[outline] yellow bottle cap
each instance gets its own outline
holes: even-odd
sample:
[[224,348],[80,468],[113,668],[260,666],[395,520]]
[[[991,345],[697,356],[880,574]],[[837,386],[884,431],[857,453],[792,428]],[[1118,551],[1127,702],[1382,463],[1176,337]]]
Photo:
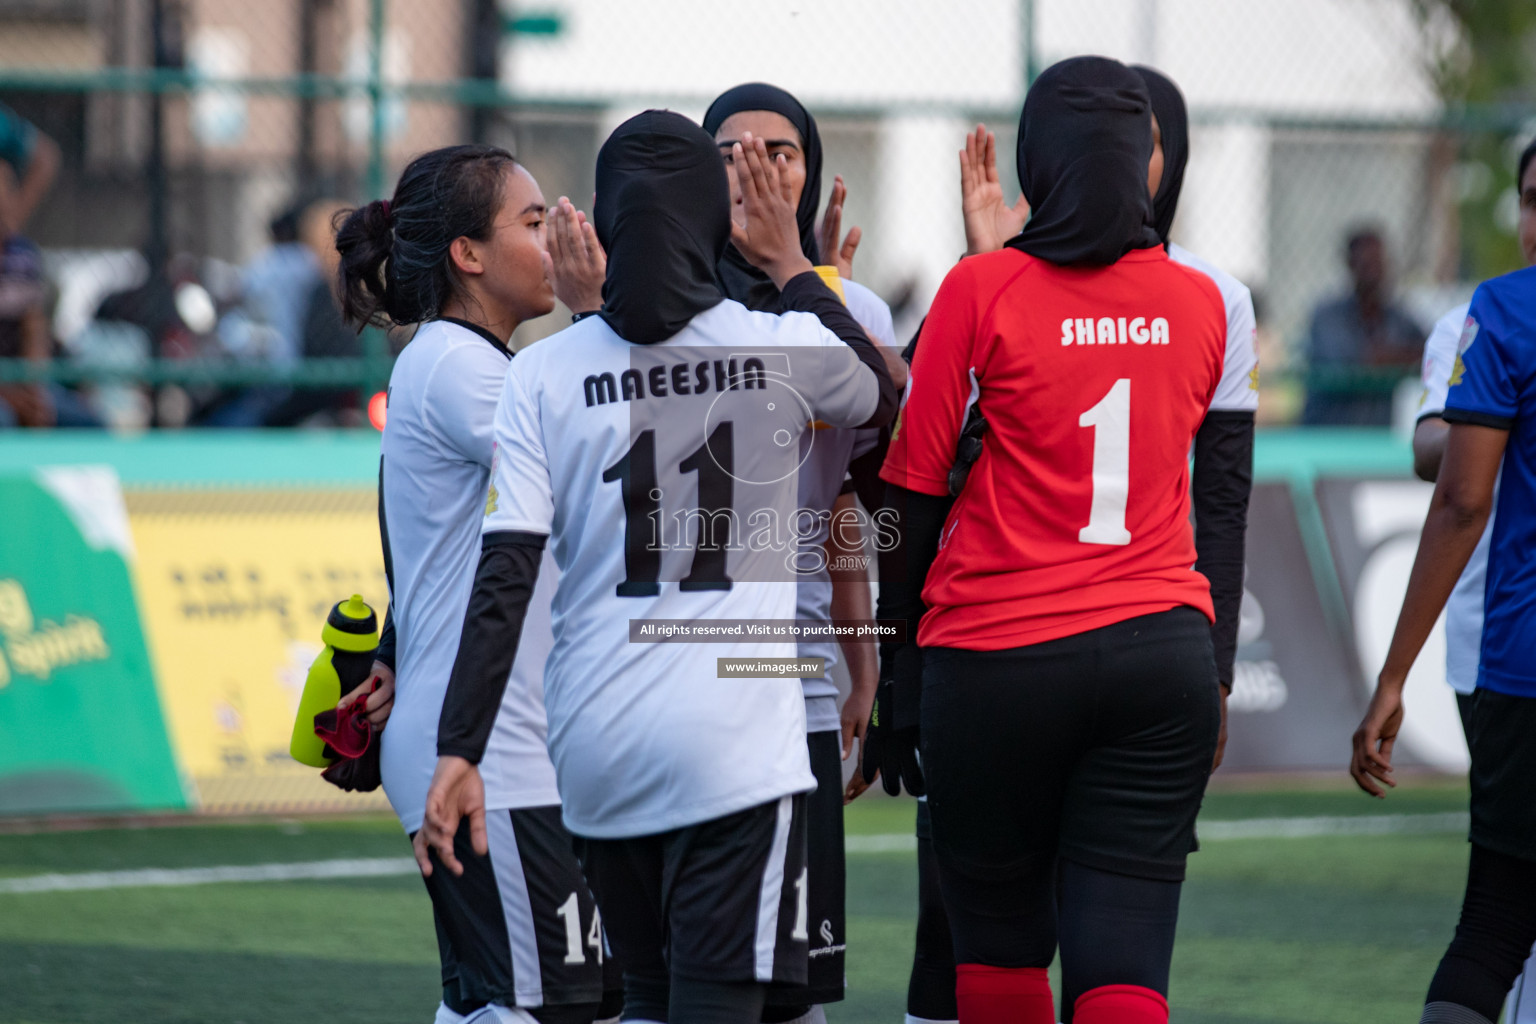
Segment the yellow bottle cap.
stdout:
[[373,614],[373,610],[365,603],[361,595],[355,593],[346,601],[337,606],[340,613],[348,618],[359,620],[364,619]]
[[354,594],[347,600],[334,605],[321,631],[322,642],[338,649],[357,652],[373,650],[378,646],[377,620],[374,610],[362,599],[361,595]]

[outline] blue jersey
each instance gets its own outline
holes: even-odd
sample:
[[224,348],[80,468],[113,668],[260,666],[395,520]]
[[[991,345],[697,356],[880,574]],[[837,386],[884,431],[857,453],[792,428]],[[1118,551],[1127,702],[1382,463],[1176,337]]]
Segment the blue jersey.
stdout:
[[1476,290],[1461,336],[1443,417],[1448,422],[1485,426],[1509,431],[1488,561],[1485,613],[1478,686],[1516,696],[1536,697],[1536,598],[1536,488],[1536,270],[1535,266],[1485,282]]

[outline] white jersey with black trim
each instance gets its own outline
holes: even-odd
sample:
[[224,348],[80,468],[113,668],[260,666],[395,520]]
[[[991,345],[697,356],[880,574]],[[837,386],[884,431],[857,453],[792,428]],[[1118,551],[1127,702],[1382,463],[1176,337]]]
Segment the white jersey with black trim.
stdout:
[[[819,513],[829,511],[843,489],[849,462],[866,453],[878,442],[879,431],[824,427],[802,436],[802,445],[810,448],[800,468],[799,508]],[[823,657],[826,670],[822,676],[802,679],[808,733],[839,729],[838,691],[831,674],[840,657],[840,643],[831,639],[815,639],[798,643],[798,656],[803,659]],[[869,288],[848,279],[842,283],[847,309],[878,344],[892,348],[897,347],[890,307]],[[803,576],[798,585],[796,617],[803,621],[826,622],[831,616],[832,584],[824,564],[820,570]],[[823,555],[829,532],[826,520],[814,536],[806,537],[807,566],[815,565]]]
[[1170,242],[1166,246],[1169,257],[1173,261],[1204,273],[1217,287],[1222,297],[1227,317],[1227,336],[1223,373],[1210,405],[1210,411],[1253,412],[1257,410],[1259,394],[1259,367],[1256,343],[1256,319],[1250,289],[1233,276],[1174,243]]
[[[426,795],[437,760],[438,723],[480,554],[480,529],[493,450],[492,424],[508,366],[508,352],[492,337],[460,323],[438,320],[422,325],[396,362],[391,375],[387,418],[382,440],[381,496],[392,564],[391,606],[396,633],[396,694],[393,712],[381,736],[381,767],[384,789],[407,832],[421,828]],[[558,569],[547,558],[526,617],[516,661],[480,768],[489,809],[510,809],[557,804],[560,799],[547,750],[542,668],[553,641],[549,608],[558,580]]]
[[[753,642],[746,632],[715,634],[723,642],[667,641],[646,622],[718,620],[730,625],[795,618],[796,591],[792,563],[799,546],[784,518],[794,512],[799,437],[814,418],[845,427],[866,422],[878,404],[878,381],[846,345],[809,313],[766,314],[727,299],[698,315],[674,337],[646,347],[625,342],[599,317],[590,317],[520,353],[510,368],[495,422],[497,452],[482,530],[546,534],[562,575],[553,610],[554,645],[544,673],[550,744],[568,829],[581,837],[620,838],[673,830],[815,788],[805,741],[805,709],[798,677],[730,675],[719,659],[794,658],[793,639]],[[729,542],[701,539],[706,522],[727,524]]]
[[[1489,551],[1496,513],[1490,513],[1488,523],[1446,604],[1445,612],[1447,681],[1457,693],[1470,694],[1476,687],[1480,657]],[[1418,417],[1438,416],[1443,412],[1448,391],[1460,354],[1460,343],[1469,313],[1469,303],[1464,303],[1450,310],[1437,321],[1426,341],[1422,365],[1423,390]],[[1495,488],[1493,508],[1497,509],[1497,492]]]

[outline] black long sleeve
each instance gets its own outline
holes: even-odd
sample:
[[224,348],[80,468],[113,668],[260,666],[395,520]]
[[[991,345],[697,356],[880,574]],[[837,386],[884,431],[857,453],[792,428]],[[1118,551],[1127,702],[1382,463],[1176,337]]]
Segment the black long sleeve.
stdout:
[[877,619],[901,619],[908,622],[907,641],[915,644],[917,625],[926,610],[920,595],[928,572],[936,556],[944,523],[955,499],[949,496],[932,496],[887,483],[884,506],[897,514],[897,543],[887,551],[880,552],[878,563],[880,570]]
[[872,514],[884,505],[886,484],[879,475],[889,449],[890,439],[890,428],[883,428],[874,448],[850,462],[848,472],[855,493],[866,511]]
[[883,641],[880,646],[881,676],[893,680],[897,693],[891,726],[899,730],[918,726],[921,682],[921,659],[916,637],[920,622],[927,609],[920,597],[928,572],[936,556],[943,526],[955,498],[922,494],[887,483],[884,507],[897,512],[897,544],[879,555],[879,584],[876,620],[901,619],[906,625],[904,641]]
[[817,316],[824,326],[846,343],[863,363],[874,371],[879,387],[879,398],[874,413],[859,428],[882,427],[892,422],[898,409],[900,397],[879,350],[863,328],[814,271],[807,271],[791,279],[781,291],[781,305],[785,311],[809,312]]
[[390,600],[386,607],[379,645],[375,655],[375,660],[387,666],[393,673],[396,663],[396,632],[392,616],[392,596],[394,588],[392,557],[385,511],[384,476],[384,466],[382,456],[380,462],[378,497],[378,514],[383,560]]
[[374,660],[385,665],[393,672],[396,666],[396,632],[392,616],[392,601],[386,608],[384,622],[381,629],[379,646],[376,651]]
[[522,626],[538,575],[546,536],[512,531],[487,533],[482,540],[482,550],[439,722],[437,749],[439,756],[458,756],[478,764],[482,757],[498,712],[518,647]]
[[1254,418],[1251,412],[1210,411],[1196,434],[1192,490],[1195,521],[1196,568],[1209,581],[1216,618],[1212,635],[1220,684],[1230,690],[1233,682],[1239,618],[1244,585],[1245,543],[1248,509],[1253,480]]
[[897,517],[897,543],[889,550],[878,553],[879,585],[876,615],[878,619],[899,619],[907,622],[906,643],[915,645],[918,625],[926,610],[921,595],[928,571],[936,556],[944,523],[955,499],[949,496],[932,496],[887,483],[884,507],[895,512]]

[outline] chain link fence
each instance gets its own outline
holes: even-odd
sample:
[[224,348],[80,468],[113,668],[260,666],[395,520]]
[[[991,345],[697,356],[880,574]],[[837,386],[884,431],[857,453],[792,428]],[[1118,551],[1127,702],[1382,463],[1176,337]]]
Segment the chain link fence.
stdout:
[[[767,0],[751,5],[702,0],[551,0],[533,7],[486,0],[0,0],[0,100],[15,116],[0,126],[0,175],[20,197],[55,153],[57,166],[24,226],[10,225],[0,277],[0,420],[121,427],[293,423],[360,424],[404,337],[342,331],[324,282],[330,213],[387,191],[410,156],[443,144],[478,139],[511,147],[545,189],[589,207],[596,150],[611,127],[640,108],[663,104],[698,118],[715,94],[742,80],[769,80],[795,91],[819,119],[826,146],[824,193],[838,173],[850,188],[845,222],[865,229],[854,273],[891,302],[901,330],[914,328],[940,279],[962,250],[956,154],[966,128],[980,120],[997,129],[1004,189],[1014,194],[1013,132],[1026,83],[1053,60],[1084,52],[1155,65],[1179,82],[1191,106],[1192,154],[1174,239],[1247,282],[1256,294],[1265,377],[1262,419],[1282,423],[1303,416],[1305,389],[1389,395],[1413,370],[1418,348],[1382,365],[1308,366],[1310,326],[1318,304],[1351,293],[1344,240],[1369,230],[1382,239],[1388,303],[1420,334],[1480,278],[1518,266],[1513,159],[1536,128],[1531,102],[1471,107],[1443,101],[1438,62],[1456,47],[1458,24],[1421,0],[976,0],[955,5],[921,0]],[[521,329],[519,345],[567,322],[558,313]]]

